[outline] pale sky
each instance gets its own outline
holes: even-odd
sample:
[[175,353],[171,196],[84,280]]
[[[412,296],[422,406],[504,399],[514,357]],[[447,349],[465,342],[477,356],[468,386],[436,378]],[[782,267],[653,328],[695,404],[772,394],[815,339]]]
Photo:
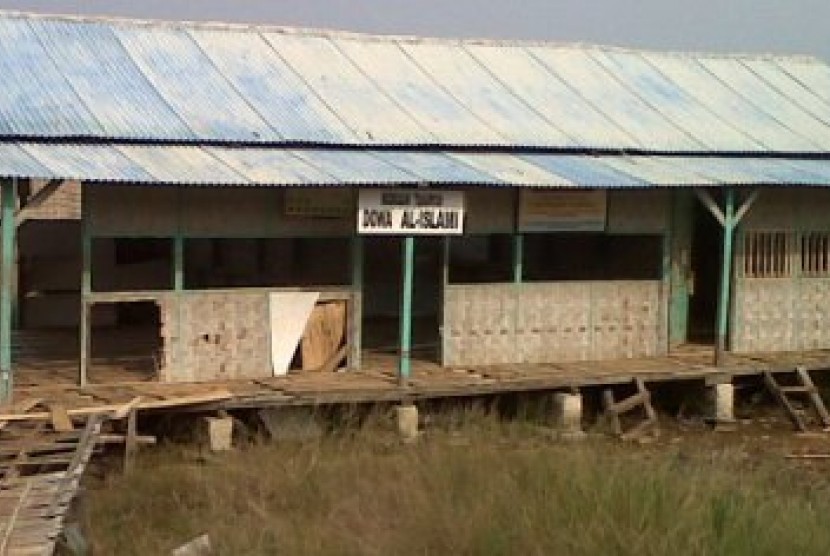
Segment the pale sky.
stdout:
[[0,8],[48,13],[92,14],[143,18],[261,22],[280,25],[332,28],[369,32],[439,36],[545,39],[568,42],[585,42],[674,50],[788,53],[816,55],[830,61],[830,0],[820,0],[80,0],[0,0]]

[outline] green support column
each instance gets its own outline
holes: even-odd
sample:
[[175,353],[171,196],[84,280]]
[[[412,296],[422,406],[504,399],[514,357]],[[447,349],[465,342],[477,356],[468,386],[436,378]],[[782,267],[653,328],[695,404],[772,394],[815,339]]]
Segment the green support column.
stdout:
[[82,183],[81,204],[81,234],[82,238],[81,254],[82,258],[80,322],[79,326],[80,344],[80,357],[78,382],[81,387],[86,386],[87,382],[88,361],[91,347],[90,330],[90,313],[89,296],[92,290],[92,236],[90,232],[88,218],[89,214],[87,196],[86,185]]
[[16,179],[3,182],[0,202],[2,206],[1,223],[2,262],[0,270],[0,398],[5,402],[11,401],[13,386],[12,357],[12,326],[14,265],[16,238],[16,228],[15,215],[17,191],[17,184]]
[[186,371],[182,367],[184,343],[182,335],[183,326],[182,295],[185,288],[185,237],[183,231],[183,190],[180,186],[176,191],[176,227],[173,239],[173,285],[176,307],[176,340],[173,353],[175,358],[174,371],[183,377]]
[[415,237],[407,236],[402,239],[402,285],[400,309],[400,353],[398,374],[400,382],[405,385],[411,375],[411,351],[412,329],[412,311],[414,267]]
[[515,284],[520,284],[523,280],[524,236],[517,233],[513,235],[513,280]]
[[687,342],[690,299],[691,257],[693,203],[694,199],[690,192],[682,189],[672,191],[671,240],[671,276],[669,310],[669,339],[670,345],[678,345]]
[[725,198],[723,214],[724,219],[723,226],[723,243],[720,288],[716,328],[716,347],[715,358],[716,364],[721,362],[723,354],[726,352],[729,323],[729,315],[732,273],[733,253],[733,240],[735,225],[735,195],[734,188],[730,187],[725,190],[724,196]]
[[445,341],[447,337],[445,333],[446,329],[445,325],[446,321],[446,300],[447,290],[449,283],[449,278],[451,255],[451,244],[452,240],[451,236],[444,236],[442,239],[442,264],[439,283],[439,321],[438,325],[439,337],[439,364],[445,366],[445,356],[447,350]]
[[351,342],[351,346],[349,356],[349,368],[353,370],[359,370],[361,366],[362,336],[362,321],[363,277],[364,254],[363,253],[364,245],[362,236],[354,236],[351,241],[351,281],[353,300],[350,318]]
[[661,336],[663,348],[667,354],[671,344],[671,318],[670,314],[671,300],[672,268],[672,235],[670,230],[666,230],[663,235],[662,247],[661,274],[661,298],[660,302],[661,312],[661,327],[663,332]]
[[184,237],[178,232],[173,241],[173,284],[175,292],[182,292],[184,289]]

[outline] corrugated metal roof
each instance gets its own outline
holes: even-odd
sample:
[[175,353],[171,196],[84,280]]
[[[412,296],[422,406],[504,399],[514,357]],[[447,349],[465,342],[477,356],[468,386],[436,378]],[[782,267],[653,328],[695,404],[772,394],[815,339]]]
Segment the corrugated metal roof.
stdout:
[[0,178],[72,179],[91,182],[114,183],[240,186],[332,186],[365,185],[501,186],[605,188],[627,188],[672,186],[789,185],[830,186],[830,160],[758,157],[642,156],[614,155],[593,156],[546,153],[523,154],[459,152],[432,150],[349,149],[204,146],[52,144],[19,142],[0,144]]
[[346,145],[367,147],[396,146],[531,148],[706,153],[731,152],[830,153],[830,68],[814,59],[654,53],[610,48],[493,41],[465,41],[367,36],[329,32],[303,32],[279,28],[93,20],[0,13],[0,73],[5,77],[0,93],[0,134],[10,138],[88,138],[147,142]]

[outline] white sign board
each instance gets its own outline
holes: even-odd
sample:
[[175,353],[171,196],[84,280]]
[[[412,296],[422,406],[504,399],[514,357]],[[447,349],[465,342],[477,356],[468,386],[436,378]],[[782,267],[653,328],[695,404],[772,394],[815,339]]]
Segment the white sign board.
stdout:
[[422,189],[360,189],[357,216],[357,230],[359,234],[416,235],[459,235],[463,233],[464,219],[464,197],[461,191],[441,191]]
[[606,190],[521,190],[518,220],[518,231],[523,232],[584,231],[603,231],[606,225],[607,203]]

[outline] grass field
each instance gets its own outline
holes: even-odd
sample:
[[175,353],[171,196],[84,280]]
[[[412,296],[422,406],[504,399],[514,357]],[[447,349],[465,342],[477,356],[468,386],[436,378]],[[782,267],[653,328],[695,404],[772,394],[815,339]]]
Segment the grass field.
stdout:
[[456,430],[435,430],[413,445],[402,445],[382,427],[372,427],[304,443],[252,443],[229,454],[204,456],[192,446],[166,446],[142,453],[136,470],[126,478],[113,473],[85,493],[81,521],[96,554],[162,554],[205,532],[219,554],[339,554],[372,555],[419,554],[526,554],[749,555],[830,554],[830,475],[822,467],[798,468],[778,455],[753,455],[740,445],[726,449],[706,448],[683,443],[635,448],[600,439],[574,444],[552,442],[545,430],[525,424],[504,424],[482,417]]

